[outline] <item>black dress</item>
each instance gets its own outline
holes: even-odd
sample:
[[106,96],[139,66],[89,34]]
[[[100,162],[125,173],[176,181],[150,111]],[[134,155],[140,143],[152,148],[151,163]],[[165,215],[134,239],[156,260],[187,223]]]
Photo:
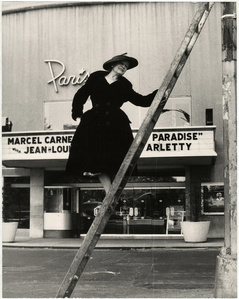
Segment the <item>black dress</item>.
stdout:
[[[98,71],[91,74],[84,86],[78,90],[74,97],[72,107],[72,118],[81,117],[81,120],[72,140],[69,158],[67,163],[66,170],[72,173],[81,175],[85,172],[100,173],[104,172],[115,176],[133,140],[133,137],[130,126],[130,122],[126,114],[120,108],[125,102],[129,101],[135,105],[144,107],[148,107],[151,103],[157,91],[157,90],[147,96],[143,96],[137,93],[132,88],[132,84],[125,78],[121,76],[119,80],[109,84],[105,77],[109,73],[104,71]],[[90,95],[92,103],[92,108],[83,114],[83,106]]]

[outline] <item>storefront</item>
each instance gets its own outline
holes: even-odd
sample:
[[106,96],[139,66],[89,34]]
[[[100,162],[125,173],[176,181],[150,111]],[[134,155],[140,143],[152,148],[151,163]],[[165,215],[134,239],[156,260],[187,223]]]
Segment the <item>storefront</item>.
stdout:
[[[154,130],[147,143],[138,164],[139,176],[131,178],[121,196],[115,211],[105,229],[104,234],[181,234],[179,222],[186,218],[186,180],[191,178],[190,170],[188,175],[188,169],[195,169],[202,171],[198,165],[202,164],[204,168],[213,164],[217,156],[215,149],[215,126],[207,126],[203,127],[187,127],[175,129],[168,129]],[[39,218],[37,223],[42,222],[45,237],[72,237],[87,233],[96,213],[104,198],[104,191],[97,180],[82,179],[71,177],[62,170],[67,161],[73,130],[57,132],[51,131],[20,133],[3,133],[3,162],[6,167],[26,167],[31,169],[31,180],[38,182],[27,184],[12,184],[16,188],[31,188],[33,198],[29,208],[34,210],[34,203],[38,211],[34,219]],[[169,227],[169,215],[175,223]],[[176,216],[178,211],[183,212],[181,219]],[[38,190],[40,185],[43,190]]]
[[[146,94],[158,88],[167,70],[197,8],[197,4],[189,3],[136,2],[132,3],[75,3],[41,2],[29,7],[26,1],[19,4],[6,4],[3,8],[3,113],[4,123],[7,117],[12,123],[11,132],[2,132],[3,179],[16,191],[16,201],[20,202],[17,194],[24,194],[21,214],[24,220],[18,229],[27,229],[30,237],[76,237],[86,233],[104,197],[104,191],[96,179],[78,178],[65,174],[65,167],[74,130],[78,123],[71,119],[71,104],[74,93],[80,88],[91,72],[102,68],[102,63],[116,54],[127,52],[139,60],[139,66],[126,74],[137,92]],[[169,111],[161,115],[148,141],[138,162],[139,173],[137,177],[131,177],[103,234],[136,235],[181,235],[179,222],[189,218],[192,211],[192,199],[199,208],[202,215],[211,220],[210,237],[223,237],[224,219],[223,200],[216,201],[219,192],[223,195],[223,153],[222,130],[221,75],[221,50],[220,3],[216,3],[212,11],[210,17],[166,106]],[[147,112],[147,108],[139,108],[127,103],[122,108],[130,118],[133,131],[136,134]],[[84,110],[90,109],[91,105],[88,100]],[[117,22],[124,18],[124,22]]]

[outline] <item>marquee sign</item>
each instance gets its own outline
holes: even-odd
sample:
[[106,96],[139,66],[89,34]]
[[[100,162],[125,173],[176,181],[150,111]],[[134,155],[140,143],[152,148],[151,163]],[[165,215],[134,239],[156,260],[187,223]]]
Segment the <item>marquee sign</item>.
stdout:
[[214,130],[193,130],[189,130],[181,131],[177,131],[153,132],[150,136],[149,140],[144,149],[141,157],[156,157],[161,156],[165,157],[172,156],[193,156],[191,155],[199,156],[207,154],[214,151]]
[[[150,158],[187,157],[216,156],[214,141],[214,128],[210,127],[187,127],[185,128],[180,128],[156,130],[152,132],[146,145],[141,155],[142,158]],[[3,164],[8,164],[7,161],[32,160],[65,160],[68,158],[70,147],[74,132],[73,130],[68,130],[66,131],[51,131],[20,133],[3,133],[2,144],[2,156]]]
[[[10,136],[3,138],[3,145],[4,153],[10,158],[16,157],[17,155],[18,159],[24,157],[28,159],[31,158],[37,159],[44,158],[54,158],[56,157],[61,158],[65,158],[65,154],[68,154],[70,149],[70,145],[74,134],[54,134],[54,133],[50,135],[49,134],[45,135],[17,136]],[[51,156],[54,155],[54,157]]]

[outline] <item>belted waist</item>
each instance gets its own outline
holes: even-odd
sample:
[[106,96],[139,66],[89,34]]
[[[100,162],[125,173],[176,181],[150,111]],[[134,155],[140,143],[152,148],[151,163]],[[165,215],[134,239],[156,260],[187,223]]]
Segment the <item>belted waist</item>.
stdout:
[[104,110],[102,111],[111,110],[121,110],[120,107],[116,107],[106,103],[106,104],[103,105],[97,104],[92,107],[93,110]]
[[108,107],[104,105],[94,105],[91,109],[85,112],[82,117],[85,118],[89,118],[93,117],[93,121],[97,122],[98,123],[103,123],[107,122],[114,123],[120,123],[125,121],[128,123],[130,123],[130,121],[124,111],[122,110],[118,107],[108,106]]

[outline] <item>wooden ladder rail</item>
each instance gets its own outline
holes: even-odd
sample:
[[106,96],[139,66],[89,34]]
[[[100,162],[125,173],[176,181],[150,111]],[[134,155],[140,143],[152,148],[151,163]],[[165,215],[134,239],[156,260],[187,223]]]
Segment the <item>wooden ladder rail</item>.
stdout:
[[154,127],[170,95],[198,37],[207,19],[213,5],[213,2],[203,2],[200,6],[193,19],[185,36],[182,41],[168,72],[163,81],[156,95],[138,132],[113,182],[109,191],[104,199],[101,207],[90,228],[69,269],[56,295],[56,298],[69,298],[71,295],[89,259],[110,217],[127,182]]

